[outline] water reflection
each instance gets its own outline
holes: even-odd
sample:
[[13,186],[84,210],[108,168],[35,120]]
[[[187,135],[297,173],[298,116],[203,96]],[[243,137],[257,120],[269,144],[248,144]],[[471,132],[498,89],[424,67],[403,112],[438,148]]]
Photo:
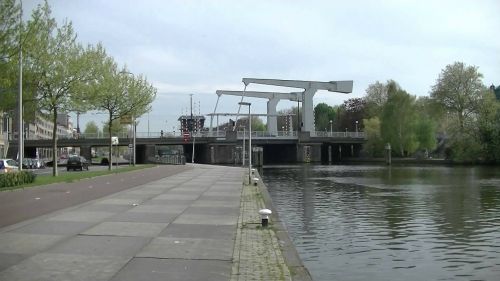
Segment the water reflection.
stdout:
[[316,280],[499,280],[500,271],[500,178],[496,168],[482,167],[398,167],[356,166],[304,166],[267,166],[263,172],[264,180],[279,211],[304,261]]

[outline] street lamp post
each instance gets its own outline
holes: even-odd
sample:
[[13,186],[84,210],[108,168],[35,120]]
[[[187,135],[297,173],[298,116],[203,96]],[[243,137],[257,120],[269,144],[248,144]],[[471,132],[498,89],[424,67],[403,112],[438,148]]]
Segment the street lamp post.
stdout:
[[251,174],[252,156],[252,147],[251,142],[252,138],[251,133],[252,135],[251,124],[251,103],[245,102],[239,102],[239,106],[240,105],[248,106],[248,113],[249,131],[249,157],[248,155],[249,163],[248,167],[249,179],[249,186],[251,183]]
[[246,131],[244,126],[243,128],[243,138],[242,153],[242,166],[244,166],[245,162],[245,154],[246,148],[245,150],[245,145]]
[[358,136],[358,122],[356,119],[355,124],[355,128],[356,136]]
[[333,120],[329,120],[330,126],[330,138],[332,135],[332,130]]

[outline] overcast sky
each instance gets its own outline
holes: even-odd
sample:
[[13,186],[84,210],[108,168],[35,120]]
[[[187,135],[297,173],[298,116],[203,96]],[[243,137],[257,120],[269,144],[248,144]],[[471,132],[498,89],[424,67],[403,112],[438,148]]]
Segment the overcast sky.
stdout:
[[[416,96],[427,95],[444,67],[456,61],[478,66],[486,85],[500,84],[500,38],[497,33],[500,28],[500,0],[387,1],[258,1],[228,1],[110,0],[50,0],[53,15],[61,24],[64,19],[72,21],[80,42],[85,44],[102,42],[108,52],[121,66],[126,65],[135,74],[143,73],[159,91],[149,116],[150,132],[178,127],[177,117],[189,110],[189,94],[194,94],[193,100],[201,103],[200,113],[205,114],[213,112],[217,98],[216,89],[243,90],[242,77],[323,81],[354,80],[353,94],[344,94],[319,91],[314,98],[314,104],[325,102],[331,105],[341,104],[345,99],[363,96],[368,85],[377,81],[395,80],[408,92]],[[239,98],[222,96],[218,112],[237,112]],[[252,112],[265,113],[266,100],[246,98],[252,103]],[[297,91],[297,89],[262,87],[251,85],[246,90]],[[23,0],[25,14],[42,1],[37,0]],[[141,118],[138,131],[147,131],[148,117]],[[86,114],[81,117],[81,123],[103,116]],[[277,109],[292,107],[295,103],[282,101]]]

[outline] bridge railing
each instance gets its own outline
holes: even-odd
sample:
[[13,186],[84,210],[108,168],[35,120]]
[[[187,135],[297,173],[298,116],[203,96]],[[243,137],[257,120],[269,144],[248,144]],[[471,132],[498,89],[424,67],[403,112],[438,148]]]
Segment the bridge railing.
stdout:
[[329,132],[321,131],[317,131],[315,132],[311,132],[311,137],[318,137],[345,138],[360,138],[364,139],[366,137],[365,132]]
[[[365,139],[366,137],[365,132],[334,132],[317,131],[309,133],[311,137],[334,138],[352,138]],[[297,139],[297,131],[279,131],[275,133],[271,133],[266,131],[252,131],[252,138],[259,139],[270,139],[274,138],[287,139]],[[184,136],[182,132],[168,132],[161,134],[161,132],[137,132],[136,137],[139,138],[183,138]],[[79,135],[69,136],[62,136],[58,139],[108,139],[110,134],[104,133],[83,133]],[[194,133],[191,137],[202,138],[212,137],[217,138],[226,138],[226,131],[203,131]],[[132,139],[133,135],[126,132],[123,132],[112,135],[121,138],[127,138]],[[237,139],[243,139],[244,131],[237,131]],[[37,136],[26,137],[26,140],[40,140]],[[249,138],[249,133],[245,131],[245,138]]]

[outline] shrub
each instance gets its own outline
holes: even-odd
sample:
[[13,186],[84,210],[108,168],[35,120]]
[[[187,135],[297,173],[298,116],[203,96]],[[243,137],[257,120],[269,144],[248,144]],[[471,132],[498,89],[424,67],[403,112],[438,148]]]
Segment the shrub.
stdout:
[[0,188],[11,187],[20,185],[34,182],[35,179],[37,175],[30,171],[21,171],[19,172],[0,173]]

